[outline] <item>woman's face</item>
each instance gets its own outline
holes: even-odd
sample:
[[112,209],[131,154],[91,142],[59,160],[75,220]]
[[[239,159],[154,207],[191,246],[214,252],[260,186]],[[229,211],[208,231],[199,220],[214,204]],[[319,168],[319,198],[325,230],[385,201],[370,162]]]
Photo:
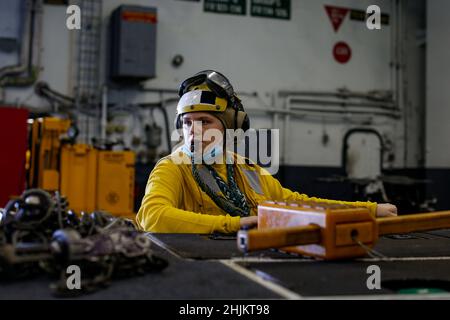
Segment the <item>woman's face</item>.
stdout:
[[212,143],[218,143],[223,141],[224,128],[220,120],[214,116],[209,113],[205,112],[193,112],[191,113],[187,113],[182,116],[183,132],[184,140],[186,144],[190,146],[195,142],[200,142],[201,139],[202,146],[202,150],[204,150]]

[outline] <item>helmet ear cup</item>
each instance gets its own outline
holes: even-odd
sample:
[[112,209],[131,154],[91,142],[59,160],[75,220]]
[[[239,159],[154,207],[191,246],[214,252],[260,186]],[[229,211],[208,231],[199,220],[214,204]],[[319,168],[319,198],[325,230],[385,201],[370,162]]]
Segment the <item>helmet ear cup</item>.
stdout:
[[232,100],[231,102],[233,105],[235,110],[235,129],[242,129],[243,131],[247,131],[250,127],[250,122],[249,118],[247,114],[244,110],[241,100],[235,95],[234,95]]
[[244,118],[242,122],[241,127],[243,131],[246,131],[250,129],[250,120],[247,114],[248,113],[242,112],[245,113]]
[[247,131],[250,127],[250,121],[248,116],[246,112],[242,111],[237,111],[236,114],[236,129],[242,129],[243,131]]
[[244,108],[242,103],[240,99],[235,95],[230,99],[231,101],[231,103],[235,109],[240,111],[244,111]]

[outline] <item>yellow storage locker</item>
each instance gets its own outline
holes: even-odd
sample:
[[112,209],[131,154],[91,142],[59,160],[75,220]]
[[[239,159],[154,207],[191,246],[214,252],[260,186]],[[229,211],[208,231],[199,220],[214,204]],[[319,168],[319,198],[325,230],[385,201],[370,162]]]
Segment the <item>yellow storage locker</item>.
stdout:
[[91,212],[96,210],[97,187],[97,157],[98,151],[91,146],[86,144],[75,144],[73,145],[63,145],[61,155],[61,194],[67,197],[69,204],[69,208],[78,213],[82,211],[87,212]]
[[135,154],[130,151],[98,151],[97,194],[97,209],[108,212],[115,215],[124,216],[129,216],[133,215],[134,196],[135,162]]

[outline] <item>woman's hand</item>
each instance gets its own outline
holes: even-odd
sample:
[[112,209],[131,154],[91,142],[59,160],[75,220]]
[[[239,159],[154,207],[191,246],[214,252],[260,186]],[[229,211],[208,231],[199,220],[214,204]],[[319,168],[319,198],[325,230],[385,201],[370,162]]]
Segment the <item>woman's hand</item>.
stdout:
[[252,228],[257,226],[257,216],[249,216],[251,217],[246,217],[240,218],[240,226],[241,228],[245,227],[248,228]]
[[397,207],[394,205],[387,203],[377,204],[376,215],[378,217],[386,217],[397,216]]

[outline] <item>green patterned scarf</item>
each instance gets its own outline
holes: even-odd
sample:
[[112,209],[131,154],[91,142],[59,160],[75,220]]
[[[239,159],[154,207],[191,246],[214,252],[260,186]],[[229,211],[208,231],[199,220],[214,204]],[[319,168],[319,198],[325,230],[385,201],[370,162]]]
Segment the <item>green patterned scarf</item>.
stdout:
[[211,165],[203,164],[208,170],[216,182],[222,194],[214,192],[202,179],[198,171],[197,164],[194,163],[194,157],[192,157],[192,173],[196,182],[201,188],[219,207],[232,216],[238,216],[245,217],[250,215],[250,209],[247,203],[245,196],[241,191],[237,185],[234,176],[234,168],[232,164],[226,164],[228,185]]

